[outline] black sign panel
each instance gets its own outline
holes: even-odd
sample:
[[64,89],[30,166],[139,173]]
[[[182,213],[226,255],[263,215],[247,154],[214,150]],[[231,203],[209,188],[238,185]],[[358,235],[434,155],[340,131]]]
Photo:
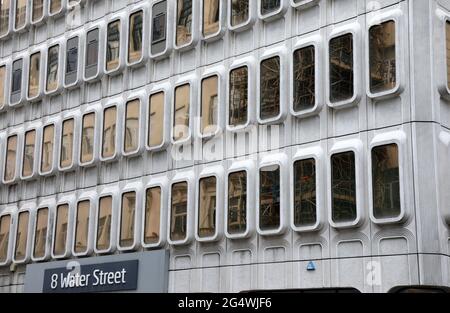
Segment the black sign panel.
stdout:
[[99,292],[128,291],[137,289],[138,269],[139,263],[137,259],[129,261],[97,264],[80,265],[75,261],[69,261],[67,268],[46,269],[44,275],[44,280],[43,293],[78,293]]

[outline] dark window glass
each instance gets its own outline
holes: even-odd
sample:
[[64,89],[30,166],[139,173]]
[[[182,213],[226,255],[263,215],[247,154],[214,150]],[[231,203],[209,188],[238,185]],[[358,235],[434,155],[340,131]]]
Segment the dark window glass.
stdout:
[[58,77],[59,59],[58,61],[59,55],[59,45],[51,46],[48,50],[47,72],[47,81],[46,90],[49,91],[53,91],[57,89],[58,87]]
[[142,56],[143,24],[143,13],[144,12],[140,11],[135,13],[130,16],[129,34],[128,61],[130,63],[136,62],[140,60]]
[[155,187],[147,189],[146,193],[145,216],[144,239],[145,244],[153,244],[158,242],[160,237],[160,229],[161,201],[161,187]]
[[35,258],[41,258],[45,256],[46,251],[47,233],[48,228],[49,208],[42,208],[37,211],[36,218],[35,232],[34,243],[34,249],[33,254]]
[[152,39],[152,44],[158,43],[159,42],[165,40],[166,36],[166,16],[165,12],[164,12],[157,15],[153,18]]
[[97,229],[96,248],[101,251],[109,249],[110,245],[111,233],[112,206],[112,196],[100,197],[99,204],[97,222]]
[[315,50],[314,46],[310,46],[299,49],[294,52],[294,110],[297,112],[305,110],[312,109],[315,105],[316,100],[315,97],[316,88],[315,83]]
[[389,90],[395,88],[396,82],[396,51],[395,40],[396,34],[394,21],[388,21],[376,26],[372,26],[369,31],[370,77],[370,84],[371,92],[375,93]]
[[260,206],[259,211],[259,222],[261,230],[276,230],[280,225],[280,168],[277,164],[273,166],[267,167],[260,169],[260,191],[259,202]]
[[237,234],[245,232],[247,227],[246,213],[247,209],[247,175],[246,171],[239,171],[241,172],[230,173],[228,177],[228,234]]
[[22,86],[22,59],[18,60],[13,63],[12,71],[13,69],[12,78],[12,86],[11,90],[13,94],[16,93],[20,93]]
[[248,68],[245,66],[233,70],[230,72],[229,101],[229,125],[233,126],[237,126],[246,124],[248,119]]
[[279,9],[280,7],[280,0],[261,0],[261,14],[264,15],[271,13]]
[[373,213],[376,218],[391,218],[399,216],[401,211],[400,192],[400,179],[399,168],[398,147],[395,143],[389,145],[379,146],[372,149],[372,177],[373,199]]
[[181,46],[190,42],[192,38],[192,4],[193,6],[192,0],[177,0],[177,17],[176,40],[176,45]]
[[219,30],[220,7],[221,0],[203,0],[203,35],[205,36],[212,35],[218,32]]
[[316,174],[316,167],[314,159],[298,160],[294,164],[294,224],[298,227],[315,225],[317,217]]
[[354,91],[354,83],[353,54],[353,34],[345,34],[345,35],[331,39],[330,42],[330,74],[330,102],[338,102],[350,99],[353,97]]
[[210,237],[215,234],[216,226],[216,191],[217,193],[216,177],[209,177],[200,179],[199,184],[199,200],[198,207],[199,205],[198,220],[198,237]]
[[87,37],[86,58],[86,67],[96,66],[98,62],[98,56],[99,40],[98,42],[99,30],[95,29],[88,32]]
[[187,182],[183,182],[179,183],[172,184],[171,201],[171,209],[170,232],[170,240],[175,241],[184,240],[187,235],[187,212],[188,190],[188,186]]
[[72,73],[77,71],[78,67],[78,37],[74,37],[76,38],[69,39],[67,43],[68,48],[67,52],[66,61],[66,74]]
[[280,112],[280,57],[274,57],[269,59],[262,61],[260,65],[261,66],[260,89],[260,119],[266,119],[273,118],[278,116]]
[[331,176],[332,208],[332,218],[334,222],[349,222],[356,219],[356,191],[355,168],[355,156],[354,152],[345,152],[343,153],[336,154],[331,157]]
[[246,22],[249,20],[249,9],[250,7],[249,0],[232,0],[231,3],[231,26],[237,26]]

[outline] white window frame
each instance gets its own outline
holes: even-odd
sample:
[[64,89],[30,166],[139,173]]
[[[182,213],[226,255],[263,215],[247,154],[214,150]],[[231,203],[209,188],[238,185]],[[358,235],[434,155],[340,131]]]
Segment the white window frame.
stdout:
[[[132,182],[125,185],[120,194],[117,225],[117,250],[121,252],[131,251],[135,251],[141,249],[141,237],[142,211],[142,207],[143,189],[142,184],[139,180],[138,182]],[[135,206],[134,223],[134,240],[132,245],[128,247],[122,247],[120,243],[121,230],[122,214],[122,203],[124,194],[129,193],[134,192],[136,196]]]
[[[291,188],[290,192],[291,196],[290,215],[290,221],[291,227],[295,232],[302,233],[313,232],[321,230],[324,227],[326,218],[325,210],[324,177],[325,167],[323,159],[324,159],[324,152],[321,146],[314,146],[306,148],[299,148],[293,157],[290,169],[290,184]],[[313,159],[315,163],[316,176],[315,180],[316,190],[316,222],[314,225],[306,226],[296,226],[294,220],[295,222],[295,183],[294,179],[295,175],[295,163],[299,161],[303,161]]]
[[[144,66],[149,56],[149,50],[150,46],[149,37],[150,39],[149,33],[150,27],[149,4],[140,4],[134,6],[130,8],[128,12],[126,42],[126,57],[125,59],[127,67],[137,67]],[[129,27],[130,25],[130,16],[141,11],[142,11],[143,16],[142,35],[142,46],[141,57],[139,60],[129,63],[129,53],[130,31]]]
[[164,0],[160,1],[155,1],[152,5],[150,12],[153,12],[153,7],[162,1],[166,1],[167,6],[166,7],[166,39],[165,37],[166,45],[164,51],[154,54],[151,51],[152,40],[153,24],[153,16],[150,16],[150,44],[149,42],[150,47],[149,52],[150,58],[156,60],[160,60],[170,55],[170,54],[173,49],[173,44],[175,39],[173,38],[175,33],[174,28],[173,30],[174,24],[171,22],[176,18],[172,15],[175,13],[174,4],[176,2],[169,0]]
[[[105,28],[104,43],[98,43],[104,47],[103,55],[99,55],[99,58],[103,58],[103,64],[104,66],[103,70],[106,75],[110,76],[114,76],[122,73],[126,65],[127,48],[128,24],[128,18],[126,12],[120,12],[122,13],[115,14],[110,17],[105,24]],[[106,58],[107,54],[108,32],[108,26],[112,23],[120,20],[119,31],[120,29],[119,40],[119,56],[118,61],[119,63],[117,68],[110,70],[107,69],[107,63]]]
[[[41,123],[42,122],[38,121],[31,124],[24,130],[23,137],[23,142],[22,147],[20,153],[20,179],[24,181],[36,179],[38,175],[40,163],[39,162],[39,156],[41,151],[41,147],[42,137],[41,132],[43,128]],[[25,134],[31,131],[35,131],[35,144],[34,151],[33,170],[32,174],[28,176],[23,176],[24,160],[24,156],[26,139]]]
[[[123,112],[121,120],[121,126],[120,128],[122,140],[120,147],[121,147],[121,152],[124,157],[135,157],[143,153],[145,146],[145,142],[144,144],[145,137],[144,133],[146,129],[145,124],[145,119],[148,103],[148,99],[147,94],[145,90],[140,90],[138,91],[132,92],[127,95],[123,105]],[[126,114],[127,104],[138,99],[140,103],[139,109],[139,113],[138,137],[138,147],[134,151],[126,152],[125,149],[125,144],[126,118]]]
[[[215,137],[222,133],[225,123],[224,117],[225,113],[225,102],[227,89],[226,88],[225,69],[222,65],[205,70],[203,73],[199,83],[198,102],[198,114],[199,122],[195,124],[196,132],[196,136],[199,138],[206,139],[210,138]],[[202,134],[201,129],[202,98],[202,88],[203,80],[210,78],[216,76],[217,76],[218,80],[218,84],[217,88],[218,92],[217,123],[216,131],[212,133]]]
[[[411,199],[410,188],[406,175],[405,166],[408,161],[404,151],[406,147],[406,135],[403,131],[399,130],[390,132],[378,134],[372,140],[369,146],[368,169],[368,184],[369,206],[370,218],[373,223],[379,225],[385,225],[403,223],[410,217],[410,212],[409,208],[411,204],[409,199]],[[400,206],[400,213],[397,217],[391,218],[384,218],[380,219],[375,217],[374,213],[373,200],[372,159],[371,155],[374,148],[391,144],[396,144],[398,148],[399,176]]]
[[[285,233],[288,227],[288,190],[288,173],[287,168],[289,163],[286,154],[282,152],[278,153],[268,154],[262,157],[257,169],[256,182],[256,228],[259,235],[267,237],[281,235]],[[275,166],[275,165],[279,167],[280,177],[280,224],[278,228],[273,230],[263,230],[260,226],[260,170],[267,167]]]
[[[354,20],[346,24],[335,27],[330,33],[327,42],[326,52],[327,57],[326,64],[326,102],[329,107],[335,109],[343,109],[355,106],[357,106],[362,97],[361,84],[362,79],[361,74],[362,59],[361,52],[362,48],[361,33],[361,27],[359,23]],[[349,34],[352,34],[353,46],[353,94],[352,98],[336,102],[331,102],[330,98],[331,94],[330,83],[331,78],[330,75],[330,44],[333,39]]]
[[48,6],[49,1],[47,0],[43,0],[42,16],[40,19],[36,20],[33,21],[33,13],[34,9],[33,0],[31,0],[30,3],[30,21],[31,25],[36,26],[42,25],[47,20],[49,11]]
[[0,214],[0,219],[4,216],[10,216],[10,225],[8,243],[6,260],[4,262],[0,263],[0,267],[5,266],[10,264],[12,260],[13,246],[12,244],[15,236],[14,232],[15,230],[16,213],[17,209],[16,207],[6,207],[6,208],[2,210]]
[[[22,126],[13,129],[8,132],[5,137],[4,142],[4,147],[2,153],[3,160],[2,169],[2,175],[1,180],[3,185],[10,185],[14,184],[18,182],[20,178],[20,174],[21,166],[19,163],[21,158],[21,151],[23,148],[23,143],[24,131]],[[17,137],[16,155],[15,166],[15,171],[14,178],[10,180],[5,180],[5,171],[6,167],[7,159],[8,139],[13,136]]]
[[[397,96],[404,90],[404,81],[406,81],[404,74],[404,52],[407,48],[401,35],[408,32],[407,28],[404,26],[403,19],[404,21],[403,12],[399,9],[394,9],[380,14],[374,13],[375,14],[372,18],[368,20],[367,27],[367,37],[365,53],[366,55],[366,88],[368,97],[374,99],[384,99]],[[386,91],[371,93],[370,74],[370,30],[372,27],[392,20],[395,24],[395,53],[396,75],[396,84],[394,88]]]
[[[64,259],[69,258],[72,254],[73,238],[73,234],[75,231],[74,223],[75,213],[77,203],[75,194],[66,194],[61,197],[57,202],[54,208],[54,217],[52,231],[51,259]],[[65,248],[66,251],[61,255],[56,255],[54,252],[56,240],[57,220],[57,208],[62,205],[68,205],[68,218]]]
[[[256,62],[254,58],[250,56],[234,61],[231,65],[227,74],[227,78],[226,113],[226,128],[228,132],[244,132],[248,130],[256,121],[255,117],[257,109],[252,104],[257,102],[256,96]],[[248,104],[247,111],[248,115],[246,124],[237,126],[233,126],[229,124],[230,108],[230,86],[231,82],[230,77],[232,71],[242,67],[247,67],[248,75],[248,88],[247,92],[248,98]]]
[[[124,114],[124,104],[123,97],[119,96],[111,99],[103,106],[99,119],[99,125],[100,129],[99,134],[100,138],[99,143],[99,158],[100,162],[113,162],[119,159],[121,155],[122,151],[123,136],[123,132],[121,128],[121,118]],[[103,153],[104,119],[104,115],[105,111],[112,107],[116,107],[116,123],[115,146],[115,152],[113,156],[109,157],[103,157]]]
[[[281,46],[271,49],[265,51],[262,55],[259,62],[257,69],[257,82],[256,86],[257,94],[257,120],[259,124],[266,125],[278,124],[283,122],[286,119],[288,111],[286,105],[288,101],[289,89],[288,69],[287,50],[286,48]],[[261,66],[262,62],[275,57],[278,57],[280,60],[280,95],[279,108],[280,112],[278,116],[266,119],[262,119],[260,115],[261,111],[261,73],[262,75]]]
[[[53,233],[52,229],[54,217],[55,203],[56,203],[54,199],[46,199],[41,202],[37,207],[35,217],[34,215],[33,230],[31,248],[31,260],[34,262],[38,262],[45,261],[50,259],[50,252],[52,244],[51,240],[52,238],[51,234]],[[45,252],[43,257],[37,258],[34,255],[36,235],[37,217],[38,216],[37,212],[41,209],[45,209],[46,207],[48,210],[48,214],[47,229],[45,247]]]
[[[17,6],[16,0],[11,0],[10,6],[10,16],[13,20],[12,22],[12,26],[13,32],[18,33],[22,33],[26,31],[30,23],[30,15],[31,1],[26,1],[26,5],[25,20],[24,26],[20,27],[21,28],[16,28],[16,11],[17,9],[16,4]],[[12,11],[13,13],[12,15],[11,13]]]
[[[168,189],[169,187],[168,180],[164,175],[159,177],[155,177],[150,179],[146,185],[142,197],[143,200],[142,205],[142,220],[141,229],[142,229],[141,236],[141,246],[145,249],[161,248],[165,246],[167,241],[167,225],[166,223],[168,212],[164,205],[168,203]],[[160,188],[161,192],[160,215],[160,231],[159,238],[158,242],[151,244],[145,243],[145,229],[146,223],[145,219],[146,202],[146,197],[147,191],[152,188]]]
[[[40,176],[50,176],[56,174],[58,167],[57,161],[59,161],[59,158],[57,154],[59,149],[58,148],[60,144],[60,134],[61,122],[60,117],[53,117],[46,120],[42,127],[42,131],[40,133],[40,139],[39,137],[40,145],[39,158],[38,171]],[[44,128],[51,125],[55,126],[54,127],[54,143],[53,148],[52,165],[50,170],[44,173],[41,168],[42,162],[42,153],[43,148],[42,144],[44,133]]]
[[[328,155],[327,176],[328,176],[327,181],[328,186],[327,191],[328,203],[330,204],[329,208],[328,217],[329,224],[336,229],[343,229],[356,228],[360,226],[365,222],[364,203],[364,184],[363,159],[364,155],[363,144],[360,139],[347,139],[349,140],[339,141],[334,144],[330,150]],[[356,202],[356,216],[355,220],[347,222],[334,222],[332,216],[332,209],[333,211],[332,202],[332,166],[331,157],[334,155],[353,151],[355,159],[355,180]]]
[[[79,134],[78,139],[79,152],[77,156],[79,165],[81,167],[92,167],[96,165],[99,161],[100,149],[100,136],[99,123],[100,117],[102,113],[102,108],[100,102],[90,106],[85,109],[85,110],[81,112],[80,125],[80,130]],[[84,116],[91,113],[95,113],[94,122],[94,138],[93,153],[93,157],[91,161],[83,163],[81,159],[82,148],[81,150],[82,142],[83,120]]]
[[[54,13],[51,13],[50,10],[50,5],[47,6],[48,12],[47,12],[49,17],[51,18],[55,18],[60,16],[64,14],[66,12],[67,8],[67,4],[68,0],[61,0],[61,9],[58,11]],[[52,0],[46,0],[47,2]]]
[[[64,54],[63,75],[63,87],[66,89],[70,89],[78,87],[82,81],[82,77],[81,73],[83,72],[83,56],[84,46],[86,39],[84,35],[84,31],[78,31],[73,33],[72,33],[66,37],[65,42],[66,42],[65,47]],[[67,58],[67,42],[72,39],[76,38],[77,36],[78,38],[77,63],[77,67],[76,80],[72,83],[66,84]]]
[[302,10],[310,8],[318,4],[319,4],[320,0],[302,0],[297,3],[296,4],[295,0],[290,0],[290,2],[291,6],[298,10]]
[[[33,102],[41,100],[44,95],[45,85],[44,87],[43,83],[45,79],[46,68],[43,68],[44,63],[45,59],[46,51],[44,47],[41,46],[36,49],[30,49],[29,55],[26,62],[27,64],[26,68],[26,72],[22,73],[26,75],[26,80],[25,93],[26,101]],[[29,87],[30,71],[31,63],[30,65],[31,56],[37,53],[40,53],[39,84],[38,95],[33,97],[29,97]]]
[[[61,120],[60,132],[59,135],[58,156],[58,172],[69,172],[75,170],[79,163],[79,145],[81,133],[81,114],[78,109],[64,114]],[[72,164],[66,167],[61,167],[62,140],[63,126],[64,122],[71,119],[75,120],[74,121],[74,129],[72,159]]]
[[[170,140],[173,145],[181,145],[190,143],[192,141],[194,132],[194,121],[196,117],[196,110],[198,95],[197,97],[198,89],[198,79],[196,74],[189,74],[191,75],[184,76],[178,79],[173,87],[171,92],[173,93],[172,97],[171,106]],[[189,135],[184,139],[174,140],[174,122],[175,112],[176,92],[177,88],[187,84],[190,86],[190,92],[189,115]]]
[[1,106],[0,104],[0,112],[3,112],[7,110],[10,104],[10,97],[11,85],[10,87],[11,76],[12,62],[11,58],[7,58],[6,60],[0,62],[0,67],[5,67],[5,78],[3,83],[4,85],[3,84],[4,91],[3,89],[4,97],[4,104]]
[[[231,165],[226,174],[225,183],[225,220],[224,224],[225,234],[228,239],[236,240],[250,238],[255,232],[255,213],[253,209],[255,206],[255,193],[253,187],[255,184],[255,174],[256,172],[254,163],[252,160],[236,161]],[[247,179],[246,189],[246,228],[245,232],[237,234],[233,234],[229,233],[228,228],[229,223],[228,219],[229,213],[229,196],[228,192],[229,188],[229,176],[234,173],[242,172],[245,171]]]
[[[94,229],[94,241],[93,248],[95,254],[110,254],[115,252],[117,248],[117,227],[118,217],[120,206],[120,197],[119,199],[120,189],[116,186],[109,186],[102,189],[97,198],[97,204],[95,212]],[[110,240],[110,246],[106,249],[97,249],[98,231],[99,226],[98,221],[100,206],[100,200],[106,197],[112,197],[111,219]]]
[[[195,200],[195,177],[192,171],[182,172],[176,174],[171,181],[169,186],[168,201],[167,241],[168,241],[169,245],[176,246],[184,246],[189,245],[192,241],[194,237],[194,224],[193,219]],[[172,188],[173,184],[187,182],[187,204],[186,227],[186,238],[182,240],[172,240],[170,235],[171,229],[172,202]]]
[[[48,44],[45,53],[45,62],[43,63],[44,73],[44,95],[51,96],[61,92],[64,86],[63,71],[65,60],[65,42],[61,38],[56,40],[55,40]],[[50,48],[51,48],[57,45],[59,46],[58,57],[58,65],[57,76],[58,74],[57,80],[58,84],[56,89],[51,91],[47,91],[47,83],[48,77],[47,73],[48,67],[49,57],[48,53]]]
[[249,0],[249,17],[247,21],[243,23],[238,25],[232,26],[231,21],[232,4],[231,0],[227,0],[227,21],[228,29],[233,32],[242,32],[249,29],[255,24],[257,15],[257,6],[256,1],[259,1],[257,0]]
[[174,28],[173,45],[174,49],[180,52],[183,52],[190,49],[194,48],[198,42],[200,37],[199,32],[201,28],[199,24],[200,20],[198,16],[200,11],[199,4],[200,6],[200,1],[196,0],[192,0],[192,10],[191,39],[189,42],[179,46],[177,44],[177,17],[178,3],[175,3],[173,7],[174,7]]
[[[303,38],[297,41],[294,46],[291,54],[290,79],[290,93],[291,97],[290,104],[290,113],[294,116],[298,118],[307,118],[318,114],[322,111],[324,101],[323,96],[323,61],[323,50],[322,43],[323,41],[319,34]],[[315,67],[315,104],[313,108],[299,111],[295,111],[294,106],[295,93],[294,82],[295,68],[294,59],[294,55],[296,51],[310,46],[314,47]]]
[[5,34],[4,34],[0,36],[0,40],[3,40],[9,38],[12,34],[14,30],[13,31],[13,27],[15,23],[15,9],[12,7],[16,5],[11,1],[9,11],[9,15],[8,13],[9,19],[8,28]]
[[[221,240],[223,236],[223,212],[224,194],[223,190],[224,170],[222,166],[216,165],[217,166],[208,167],[204,168],[197,179],[196,197],[195,204],[195,237],[196,241],[205,243],[206,242],[215,242]],[[200,198],[200,181],[205,178],[212,178],[213,176],[216,180],[216,190],[215,227],[215,231],[214,235],[206,237],[202,237],[198,235],[200,208],[199,204]]]
[[[105,73],[106,62],[106,48],[105,50],[106,42],[106,25],[102,21],[96,23],[85,32],[85,36],[84,38],[85,42],[83,46],[82,57],[80,60],[82,64],[83,69],[82,70],[83,80],[86,82],[95,82],[101,79]],[[96,74],[91,77],[86,77],[86,65],[87,59],[86,55],[88,47],[87,41],[88,39],[88,34],[92,31],[96,30],[98,28],[98,39],[97,62],[97,70]]]
[[[171,86],[169,82],[164,83],[158,84],[153,85],[148,91],[147,96],[147,104],[145,122],[145,146],[148,151],[162,151],[168,146],[171,141],[171,131],[173,122],[170,121],[172,109],[167,109],[167,104],[172,105],[172,93]],[[150,97],[161,92],[165,93],[164,94],[164,112],[163,131],[163,141],[160,146],[150,147],[149,144],[149,135],[150,118],[149,116],[150,112],[149,108],[150,104]]]
[[261,10],[262,8],[261,4],[261,0],[259,0],[258,2],[257,0],[258,9],[258,11],[257,9],[259,19],[260,19],[266,22],[270,22],[282,17],[286,12],[288,8],[289,2],[288,4],[288,0],[280,0],[280,7],[276,10],[272,12],[266,14],[262,14]]
[[[26,72],[27,68],[26,64],[28,56],[28,52],[24,52],[17,57],[12,60],[10,70],[8,74],[9,74],[9,89],[7,93],[8,101],[10,107],[13,108],[21,106],[25,101],[26,99],[25,93],[27,82],[27,78],[28,76]],[[21,58],[22,62],[22,68],[21,87],[20,92],[17,92],[18,94],[20,93],[20,98],[16,101],[12,101],[12,92],[13,80],[12,78],[14,73],[13,70],[13,66],[15,62],[20,60]]]
[[202,40],[209,43],[209,42],[213,42],[221,38],[222,38],[225,33],[226,29],[226,1],[228,0],[219,0],[220,3],[219,8],[219,29],[216,33],[205,36],[204,33],[204,0],[201,1],[200,16],[200,24],[201,34]]
[[[80,195],[76,201],[73,213],[73,227],[72,238],[73,238],[71,246],[72,254],[75,257],[82,257],[91,255],[93,253],[94,241],[93,243],[94,235],[94,223],[95,213],[97,210],[98,201],[98,197],[95,191],[85,191]],[[75,250],[76,232],[76,226],[78,210],[78,204],[84,201],[90,201],[90,206],[88,232],[87,244],[86,251],[77,253]]]
[[[36,212],[36,205],[30,202],[23,205],[17,212],[16,216],[16,220],[14,230],[14,237],[12,249],[12,262],[15,264],[24,264],[28,263],[31,259],[31,247],[32,245],[31,240],[33,239],[34,223]],[[27,239],[27,244],[26,249],[25,258],[21,260],[17,260],[15,257],[17,240],[17,233],[19,225],[19,215],[24,212],[29,212],[28,228]]]

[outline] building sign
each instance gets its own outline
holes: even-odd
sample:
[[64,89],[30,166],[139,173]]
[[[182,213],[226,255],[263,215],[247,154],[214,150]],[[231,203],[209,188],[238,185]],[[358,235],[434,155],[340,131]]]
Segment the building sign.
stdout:
[[98,264],[80,265],[75,261],[69,262],[67,267],[63,268],[49,269],[45,270],[44,275],[44,279],[43,292],[48,293],[56,293],[95,292],[128,291],[137,289],[137,285],[139,260],[132,260],[130,261]]

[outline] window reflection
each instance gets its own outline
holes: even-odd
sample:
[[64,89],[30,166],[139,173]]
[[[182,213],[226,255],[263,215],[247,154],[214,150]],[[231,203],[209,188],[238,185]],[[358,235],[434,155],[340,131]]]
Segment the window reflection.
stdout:
[[32,21],[34,22],[40,20],[43,16],[44,11],[43,13],[44,0],[33,0],[32,5],[33,9],[32,12]]
[[111,237],[112,203],[112,196],[107,196],[100,198],[99,203],[97,226],[97,237],[96,246],[97,250],[102,251],[106,250],[110,248]]
[[33,256],[36,258],[43,258],[46,253],[46,248],[48,223],[49,215],[49,208],[42,208],[37,211],[36,220],[35,230],[34,243],[34,247]]
[[260,195],[259,199],[260,203],[259,214],[259,224],[261,230],[276,230],[280,225],[280,169],[278,165],[267,167],[260,169]]
[[234,126],[245,125],[248,120],[248,68],[245,66],[233,70],[230,72],[229,101],[229,125]]
[[4,263],[7,260],[8,256],[9,239],[10,235],[11,227],[11,216],[9,215],[4,215],[0,217],[0,263]]
[[247,211],[247,171],[241,171],[239,172],[231,173],[228,178],[228,234],[237,234],[245,232],[247,227],[246,213]]
[[447,21],[446,24],[446,48],[447,66],[447,85],[450,90],[450,21]]
[[249,20],[249,0],[232,0],[231,3],[231,26],[237,26],[241,24],[243,24]]
[[12,69],[13,73],[12,76],[12,80],[11,84],[12,84],[11,88],[11,92],[12,96],[19,94],[20,94],[22,86],[22,59],[18,59],[20,60],[14,61]]
[[27,0],[16,0],[16,4],[15,21],[15,28],[18,29],[22,28],[25,25],[26,21],[26,12]]
[[120,239],[120,246],[123,248],[127,248],[131,247],[134,243],[134,236],[136,201],[136,192],[130,192],[123,194],[122,199],[121,216]]
[[395,143],[389,145],[379,146],[372,149],[372,173],[373,207],[373,213],[376,218],[393,218],[399,216],[401,211],[400,192],[400,177],[399,170],[398,147]]
[[370,77],[370,84],[371,92],[375,93],[389,90],[395,88],[396,82],[396,55],[395,38],[396,34],[395,29],[395,21],[388,21],[376,26],[372,26],[369,31]]
[[44,127],[42,141],[42,149],[41,168],[41,172],[46,173],[50,171],[51,171],[53,165],[54,133],[54,124]]
[[30,131],[25,132],[24,144],[24,148],[23,163],[22,176],[24,177],[28,177],[32,175],[34,171],[35,151],[36,133],[35,129]]
[[0,109],[4,107],[6,103],[6,99],[5,95],[6,95],[5,89],[6,71],[6,66],[0,66]]
[[0,0],[0,36],[4,35],[8,32],[9,28],[9,17],[11,4],[11,0]]
[[260,93],[260,119],[266,119],[273,118],[278,116],[280,112],[280,57],[274,57],[269,59],[268,59],[261,62]]
[[217,187],[216,182],[216,177],[209,177],[200,179],[199,184],[199,199],[198,230],[198,234],[201,238],[214,236],[216,227],[216,191]]
[[75,73],[77,72],[78,68],[78,44],[79,38],[75,37],[70,39],[67,42],[67,47],[68,47],[66,55],[66,74]]
[[206,36],[216,34],[219,30],[220,8],[220,4],[221,0],[203,0],[203,35]]
[[16,172],[16,168],[17,146],[17,139],[18,141],[17,135],[13,135],[13,136],[8,137],[7,141],[6,158],[4,177],[4,180],[7,182],[11,181],[15,179]]
[[353,34],[345,34],[345,35],[331,39],[329,44],[330,46],[330,88],[330,102],[338,102],[350,99],[353,97],[354,91],[354,85],[353,78],[354,80],[353,57]]
[[115,143],[116,141],[116,134],[117,114],[117,110],[116,106],[112,106],[104,109],[103,128],[102,158],[109,158],[114,156],[116,151]]
[[50,14],[54,14],[59,12],[62,8],[62,4],[61,0],[50,0]]
[[81,160],[80,158],[81,163],[87,163],[93,160],[94,154],[93,156],[94,150],[94,143],[95,121],[95,113],[88,113],[83,116],[82,126],[81,147]]
[[61,146],[60,167],[63,168],[69,167],[72,163],[73,159],[73,153],[74,131],[74,119],[68,119],[62,123]]
[[165,96],[164,92],[160,92],[150,96],[149,103],[149,125],[148,129],[149,133],[148,138],[148,143],[149,147],[155,147],[159,146],[163,143],[164,129],[164,104]]
[[36,52],[38,53],[35,53],[30,56],[29,73],[28,92],[28,96],[29,98],[33,98],[39,95],[40,73],[40,64],[41,56],[40,52]]
[[201,107],[201,125],[200,130],[202,134],[213,134],[217,131],[218,123],[218,76],[216,75],[203,79],[202,81],[201,94],[202,92]]
[[75,253],[82,253],[87,252],[87,248],[89,237],[90,201],[88,200],[78,202],[76,214],[75,236],[74,249]]
[[86,68],[96,67],[98,62],[98,53],[99,43],[98,39],[99,35],[99,29],[95,29],[88,32],[87,37],[86,58]]
[[156,44],[157,43],[165,40],[166,38],[166,12],[162,12],[154,16],[153,20],[152,29],[152,44]]
[[15,251],[15,260],[18,261],[23,261],[26,257],[27,248],[28,242],[28,233],[29,219],[29,215],[30,215],[28,211],[24,211],[20,213],[19,214],[17,224],[16,240]]
[[128,61],[130,63],[136,62],[140,60],[142,56],[142,43],[143,37],[142,39],[143,31],[143,11],[138,11],[140,12],[135,13],[130,16],[129,34]]
[[315,50],[314,46],[309,46],[295,51],[294,54],[294,110],[297,112],[305,110],[312,109],[315,105],[316,100],[315,97],[316,88],[315,83]]
[[189,123],[190,91],[190,87],[189,83],[184,85],[180,86],[175,89],[175,97],[174,118],[173,125],[174,129],[173,134],[173,139],[176,141],[186,139],[189,137],[190,132],[189,127]]
[[181,46],[190,42],[192,38],[192,0],[177,0],[177,17],[176,40],[176,45]]
[[345,152],[343,153],[336,154],[331,157],[331,185],[332,199],[332,218],[334,222],[348,222],[356,219],[356,191],[355,168],[355,156],[354,152]]
[[187,235],[187,214],[188,182],[180,182],[172,185],[171,200],[171,209],[170,232],[170,239],[173,241],[177,241],[184,240]]
[[154,244],[158,242],[160,237],[160,229],[161,199],[161,187],[154,187],[147,189],[146,193],[145,216],[144,241],[147,244]]
[[261,0],[261,14],[264,15],[271,13],[279,9],[280,7],[280,0]]
[[60,46],[56,45],[48,49],[47,77],[47,84],[46,89],[48,92],[56,90],[58,87],[58,82],[59,52],[59,47]]
[[294,224],[298,227],[314,225],[316,223],[317,215],[316,174],[316,167],[314,159],[307,159],[294,162]]
[[109,24],[108,23],[107,34],[107,40],[106,63],[106,67],[107,71],[111,71],[116,69],[119,67],[120,49],[120,19]]
[[68,227],[69,207],[67,204],[62,204],[57,207],[56,214],[55,230],[54,255],[59,256],[66,254],[66,247]]
[[139,99],[128,102],[126,105],[125,127],[124,146],[124,150],[128,153],[136,151],[139,147],[139,127],[140,119],[139,121],[140,111],[140,103]]

